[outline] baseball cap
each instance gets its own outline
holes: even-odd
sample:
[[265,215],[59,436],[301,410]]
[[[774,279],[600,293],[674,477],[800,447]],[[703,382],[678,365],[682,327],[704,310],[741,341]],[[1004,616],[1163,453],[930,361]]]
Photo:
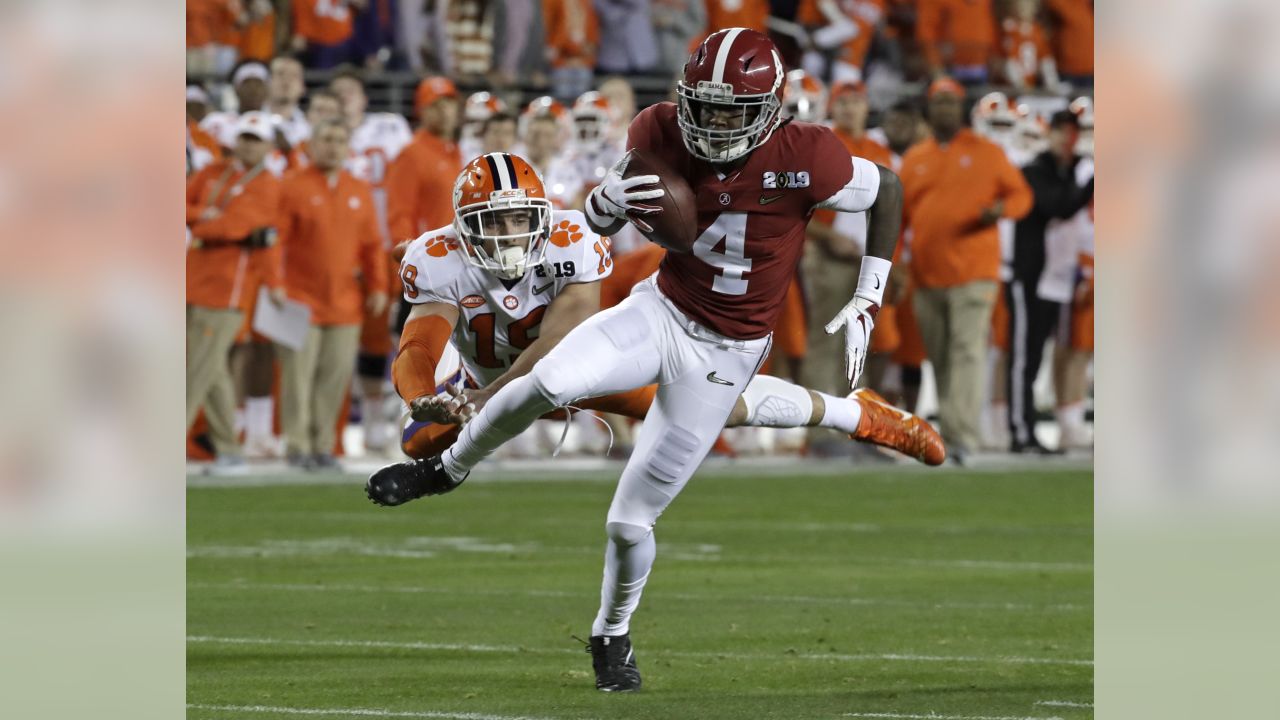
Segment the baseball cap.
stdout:
[[931,99],[940,93],[946,93],[951,94],[959,98],[964,98],[965,94],[965,90],[960,84],[950,77],[943,76],[932,81],[928,87],[926,94],[926,99]]
[[195,102],[207,105],[210,104],[210,99],[206,91],[198,85],[192,84],[186,86],[186,102]]
[[236,86],[248,79],[258,79],[265,83],[269,81],[270,76],[270,72],[268,67],[260,62],[254,61],[244,63],[233,72],[232,79],[232,85]]
[[246,134],[251,135],[263,141],[271,142],[274,138],[274,124],[269,114],[259,111],[250,111],[241,115],[236,127],[236,137]]
[[422,79],[416,90],[414,103],[415,111],[419,111],[442,97],[458,97],[458,92],[453,82],[447,78],[440,76],[433,76]]
[[850,93],[865,96],[866,94],[866,88],[864,83],[860,81],[841,81],[832,85],[830,93],[830,97],[833,99],[842,95]]

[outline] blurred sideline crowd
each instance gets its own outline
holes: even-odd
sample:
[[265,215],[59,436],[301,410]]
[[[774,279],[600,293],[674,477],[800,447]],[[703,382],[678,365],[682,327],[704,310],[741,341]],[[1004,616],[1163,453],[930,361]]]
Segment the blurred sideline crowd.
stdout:
[[[640,105],[668,98],[691,45],[719,26],[746,25],[770,32],[786,55],[785,115],[831,126],[850,151],[898,171],[905,190],[904,231],[863,381],[898,404],[936,418],[953,457],[962,463],[977,452],[1047,453],[1089,447],[1093,329],[1092,3],[1069,0],[967,1],[661,1],[427,2],[313,0],[286,2],[188,2],[187,373],[188,456],[219,472],[243,472],[249,459],[282,459],[308,469],[336,468],[342,455],[398,455],[403,408],[386,375],[406,309],[392,247],[452,221],[453,181],[465,162],[487,151],[515,152],[536,167],[557,207],[581,209],[584,196],[623,152],[627,126]],[[865,219],[818,211],[811,222],[805,260],[790,290],[765,371],[829,393],[845,394],[841,341],[821,329],[853,293],[865,240]],[[745,428],[724,433],[714,452],[730,455],[765,452],[884,459],[828,431]],[[660,263],[663,251],[628,228],[612,239],[616,267],[602,290],[602,307],[618,303]],[[606,416],[610,434],[582,412],[570,421],[565,452],[628,453],[628,422]],[[293,302],[309,308],[309,331],[290,347],[255,331],[255,317]],[[543,456],[562,431],[544,421],[504,451],[513,456]],[[403,113],[381,111],[369,90],[374,83],[390,84],[410,99]]]

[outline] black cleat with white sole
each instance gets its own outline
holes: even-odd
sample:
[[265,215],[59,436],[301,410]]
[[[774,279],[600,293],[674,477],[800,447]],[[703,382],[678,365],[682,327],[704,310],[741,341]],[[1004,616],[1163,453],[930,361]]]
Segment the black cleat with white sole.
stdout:
[[627,692],[639,690],[641,686],[641,679],[629,634],[620,636],[591,636],[587,650],[591,654],[597,689],[606,692]]
[[445,494],[459,486],[466,479],[455,481],[445,470],[439,455],[419,460],[412,460],[383,467],[370,476],[366,484],[366,494],[373,503],[382,506],[398,506],[420,497]]

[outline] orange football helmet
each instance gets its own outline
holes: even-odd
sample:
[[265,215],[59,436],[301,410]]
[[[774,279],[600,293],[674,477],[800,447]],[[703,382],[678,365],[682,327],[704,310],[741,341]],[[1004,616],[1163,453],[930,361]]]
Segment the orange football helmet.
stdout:
[[1017,117],[1014,105],[1004,93],[998,92],[992,92],[982,96],[970,112],[974,130],[984,137],[1001,143],[1010,136],[1017,121]]
[[505,112],[507,108],[506,104],[501,98],[488,92],[482,91],[468,96],[463,106],[461,134],[463,138],[472,139],[478,137],[481,128],[486,120],[496,113]]
[[531,268],[542,264],[550,232],[552,206],[546,195],[542,181],[530,164],[521,157],[506,152],[496,152],[476,157],[467,164],[457,178],[453,191],[454,227],[467,260],[472,264],[500,278],[509,280],[521,278]]
[[819,122],[825,118],[827,97],[827,92],[822,82],[812,75],[801,69],[796,69],[787,73],[784,88],[782,111],[783,116],[806,122]]
[[608,136],[611,126],[616,122],[616,114],[609,100],[599,92],[589,91],[578,97],[572,108],[572,119],[574,127],[574,137],[579,145],[591,147],[601,145]]
[[537,117],[550,117],[555,119],[562,132],[561,138],[570,123],[570,114],[568,110],[561,102],[550,96],[542,96],[531,101],[521,113],[518,122],[519,136],[524,137],[530,120]]

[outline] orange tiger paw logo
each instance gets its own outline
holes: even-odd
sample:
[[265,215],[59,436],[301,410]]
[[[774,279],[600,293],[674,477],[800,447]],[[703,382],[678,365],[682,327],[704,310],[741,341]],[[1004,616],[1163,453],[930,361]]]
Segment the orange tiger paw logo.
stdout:
[[449,252],[458,248],[458,243],[453,239],[445,235],[441,235],[430,238],[426,241],[425,250],[427,254],[433,257],[445,257]]
[[562,248],[569,247],[572,243],[576,243],[582,239],[583,235],[579,226],[567,220],[563,220],[554,227],[550,238],[550,242],[555,245]]

